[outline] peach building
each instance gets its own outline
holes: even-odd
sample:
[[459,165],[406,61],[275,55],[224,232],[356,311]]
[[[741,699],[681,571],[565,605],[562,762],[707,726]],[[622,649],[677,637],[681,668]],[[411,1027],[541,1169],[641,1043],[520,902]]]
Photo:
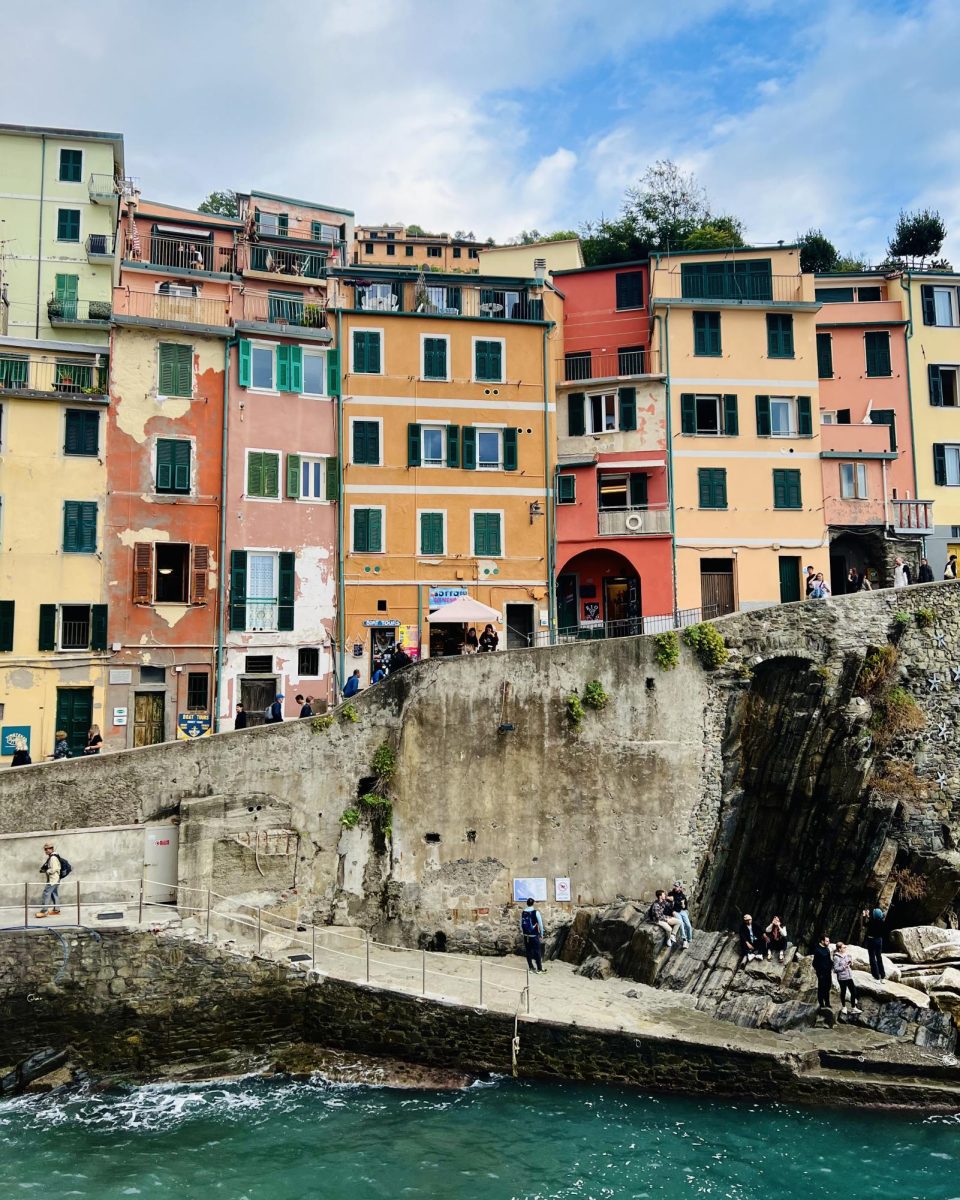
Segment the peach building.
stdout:
[[405,269],[476,273],[479,269],[479,254],[486,244],[469,239],[452,237],[445,233],[435,235],[415,233],[402,224],[356,225],[352,250],[353,263],[358,266],[389,267],[396,269]]

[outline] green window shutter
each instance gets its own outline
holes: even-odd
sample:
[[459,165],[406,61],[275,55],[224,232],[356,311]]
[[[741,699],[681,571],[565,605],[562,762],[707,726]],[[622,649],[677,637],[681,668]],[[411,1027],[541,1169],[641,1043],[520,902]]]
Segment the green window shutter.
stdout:
[[420,553],[426,555],[443,555],[443,515],[439,513],[421,513],[420,519],[421,523],[420,535]]
[[408,467],[417,467],[421,465],[421,438],[420,427],[418,423],[408,423]]
[[303,352],[301,346],[289,346],[290,385],[289,390],[294,393],[301,393],[303,389]]
[[503,377],[503,370],[502,355],[503,347],[500,342],[491,342],[488,354],[492,373],[491,378],[494,381],[500,381]]
[[87,456],[96,457],[99,451],[99,413],[95,411],[67,410],[65,416],[65,430],[64,453],[68,455]]
[[646,508],[648,501],[648,476],[644,473],[634,472],[629,475],[629,503],[631,508]]
[[636,387],[620,387],[619,391],[619,427],[621,431],[635,431],[637,427],[637,412]]
[[367,373],[366,358],[366,351],[367,347],[366,334],[361,331],[353,331],[353,360],[352,365],[354,373]]
[[502,554],[500,516],[496,513],[475,513],[476,526],[475,543],[478,556],[498,557]]
[[719,509],[726,509],[728,504],[727,497],[727,473],[725,468],[714,469],[714,506]]
[[714,508],[713,499],[712,470],[701,467],[698,471],[698,484],[699,508]]
[[230,589],[229,626],[231,630],[244,630],[246,623],[246,595],[247,555],[245,551],[234,549],[231,553],[230,572]]
[[499,341],[485,340],[478,340],[475,344],[475,377],[477,381],[496,382],[501,382],[503,377],[502,362],[502,345]]
[[277,216],[277,224],[278,234],[284,237],[288,236],[289,230],[289,219],[288,214],[282,213]]
[[459,427],[455,425],[449,425],[447,428],[447,466],[451,468],[458,468],[460,464],[459,447]]
[[354,420],[353,425],[353,462],[357,465],[379,465],[379,427],[377,421],[361,420]]
[[325,461],[325,499],[332,502],[338,500],[339,468],[339,459],[335,456],[330,456]]
[[786,486],[784,478],[785,471],[774,469],[773,474],[774,504],[774,509],[782,509],[786,507]]
[[922,314],[923,324],[932,326],[936,324],[936,315],[934,290],[932,285],[921,285],[921,292]]
[[95,651],[106,651],[108,644],[107,638],[108,632],[108,606],[104,604],[93,604],[91,612],[91,649]]
[[263,464],[264,454],[259,451],[249,451],[247,457],[247,476],[246,493],[248,497],[260,497],[264,495],[263,470]]
[[187,397],[192,396],[192,346],[160,342],[158,348],[158,390],[161,395]]
[[301,455],[288,453],[286,459],[286,497],[297,499],[300,495]]
[[756,407],[756,430],[757,436],[771,436],[771,428],[770,400],[768,395],[757,395],[755,399]]
[[366,553],[369,549],[369,509],[355,507],[352,511],[353,527],[353,551],[359,553]]
[[696,434],[696,399],[695,394],[684,393],[680,395],[681,407],[681,432],[685,434]]
[[13,647],[15,606],[15,601],[3,599],[0,603],[0,652],[12,651]]
[[576,476],[572,474],[562,474],[557,477],[557,504],[575,503],[576,497]]
[[279,498],[280,455],[278,453],[264,452],[263,457],[263,496],[270,498]]
[[812,411],[811,397],[805,396],[797,396],[798,423],[798,436],[812,436],[813,432]]
[[317,221],[311,221],[311,236],[312,240],[317,241],[321,240],[321,222]]
[[723,433],[728,436],[737,436],[739,432],[738,415],[738,402],[736,394],[724,394],[723,399]]
[[816,338],[818,373],[818,378],[832,378],[833,374],[832,351],[832,338],[830,334],[818,332]]
[[695,312],[693,316],[694,332],[694,354],[700,356],[720,356],[721,352],[720,321],[720,314],[711,312]]
[[79,293],[79,276],[70,274],[56,274],[55,279],[55,298],[62,301],[75,303],[78,299]]
[[895,410],[882,410],[874,409],[871,413],[871,419],[874,424],[886,424],[889,428],[889,437],[890,441],[889,448],[892,452],[897,450],[896,424],[896,415]]
[[469,470],[476,469],[476,429],[472,426],[464,426],[462,432],[462,467]]
[[514,427],[509,427],[503,430],[503,467],[505,471],[516,471],[518,467],[518,430]]
[[773,474],[774,496],[774,508],[781,509],[798,509],[802,508],[801,493],[800,471],[791,469],[774,469]]
[[290,392],[290,345],[276,345],[276,365],[277,387],[280,392]]
[[64,515],[63,548],[64,552],[77,552],[79,548],[79,503],[67,500],[64,504]]
[[943,402],[942,381],[940,369],[940,365],[930,364],[928,367],[928,379],[930,403],[933,406],[942,406]]
[[57,604],[40,604],[39,609],[39,628],[38,649],[42,651],[56,649]]
[[156,488],[158,492],[171,492],[173,488],[174,465],[173,460],[173,441],[166,439],[158,439],[156,449],[157,458],[156,463]]
[[368,371],[371,373],[380,373],[381,369],[381,341],[379,333],[367,333],[367,353]]
[[243,387],[247,387],[251,386],[252,359],[252,347],[251,342],[247,339],[241,339],[239,342],[238,374],[239,378],[239,386]]
[[95,502],[64,501],[64,521],[63,548],[64,552],[79,553],[92,553],[96,551],[97,513],[97,506]]
[[865,334],[866,375],[870,377],[885,377],[891,375],[890,349],[889,334],[884,331],[870,331]]
[[340,373],[339,350],[330,348],[327,352],[327,389],[330,396],[335,398],[340,396]]
[[424,339],[424,377],[428,379],[436,379],[445,380],[447,376],[447,338],[435,338],[429,337]]
[[568,394],[568,435],[572,437],[585,435],[585,393],[576,392]]
[[[489,366],[487,352],[488,343],[485,341],[477,341],[475,344],[475,378],[478,380],[485,380],[489,378]],[[481,291],[481,303],[483,303],[483,291]]]
[[72,149],[62,148],[60,152],[59,171],[59,180],[66,182],[80,182],[82,167],[82,151]]
[[178,373],[174,354],[175,348],[172,344],[160,343],[158,349],[158,361],[159,365],[158,382],[159,394],[167,396],[175,395],[175,384]]
[[938,485],[945,486],[947,481],[946,472],[946,448],[944,444],[940,444],[934,443],[933,448],[934,470],[934,482]]
[[80,551],[86,553],[95,553],[97,548],[97,503],[83,502],[80,506],[80,524],[79,528],[80,538]]
[[383,547],[382,542],[382,514],[381,509],[369,509],[369,550],[376,553],[382,552]]
[[768,357],[787,358],[794,356],[793,333],[793,319],[791,314],[766,314],[768,342]]
[[696,312],[692,314],[694,337],[694,354],[698,356],[706,355],[708,352],[706,346],[706,327],[704,318],[706,314]]
[[277,625],[278,631],[292,631],[294,627],[294,603],[296,578],[295,563],[295,554],[291,552],[280,552],[278,556],[278,614]]
[[186,439],[179,439],[174,442],[174,490],[181,494],[188,494],[191,489],[191,457],[192,449],[191,442]]
[[57,239],[61,241],[79,241],[80,227],[80,211],[73,209],[58,209]]

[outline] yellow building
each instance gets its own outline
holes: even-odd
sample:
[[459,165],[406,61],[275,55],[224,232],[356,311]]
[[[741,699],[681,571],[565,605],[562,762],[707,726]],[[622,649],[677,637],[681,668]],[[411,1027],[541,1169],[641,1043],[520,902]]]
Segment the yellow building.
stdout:
[[677,607],[702,610],[706,617],[802,597],[801,576],[809,563],[828,577],[829,551],[824,519],[821,472],[814,278],[800,272],[798,249],[780,245],[769,249],[661,254],[651,258],[650,301],[662,368],[667,374],[676,543]]
[[354,233],[353,263],[362,265],[446,272],[477,272],[479,268],[478,255],[484,244],[467,238],[459,238],[443,233],[437,235],[413,233],[403,224],[372,226],[356,226]]
[[933,532],[926,536],[924,552],[938,578],[950,553],[960,555],[960,361],[960,273],[923,271],[906,273],[886,283],[890,299],[900,299],[907,321],[907,360],[912,419],[917,498],[933,502]]
[[454,598],[465,595],[495,610],[500,649],[546,639],[553,619],[553,384],[550,365],[559,357],[560,297],[540,280],[432,275],[417,281],[398,272],[338,271],[333,306],[338,309],[341,385],[340,432],[343,488],[340,583],[341,678],[357,669],[366,683],[379,653],[399,639],[415,656],[459,653],[471,623],[428,620]]
[[525,244],[481,247],[479,254],[479,269],[484,274],[520,276],[531,277],[536,274],[538,261],[545,261],[548,273],[581,269],[585,266],[580,240],[575,238],[552,240]]
[[66,729],[73,753],[81,752],[91,721],[104,726],[103,699],[108,645],[107,606],[101,603],[106,483],[104,460],[108,377],[106,352],[80,343],[35,342],[0,339],[0,507],[2,514],[2,553],[0,557],[0,750],[7,759],[24,739],[35,762],[53,753],[55,730]]
[[6,292],[5,325],[0,325],[0,333],[18,338],[108,344],[119,197],[126,184],[123,178],[123,142],[121,134],[0,124],[0,292]]

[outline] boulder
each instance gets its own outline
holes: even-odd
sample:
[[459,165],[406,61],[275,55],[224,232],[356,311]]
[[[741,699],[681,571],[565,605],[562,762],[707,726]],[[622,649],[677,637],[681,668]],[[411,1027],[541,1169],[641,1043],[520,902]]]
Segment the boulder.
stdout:
[[590,927],[588,937],[590,948],[594,953],[613,954],[623,946],[629,944],[637,928],[645,923],[646,917],[643,911],[630,902],[620,905],[612,906],[597,914]]
[[931,1001],[939,1011],[950,1016],[956,1026],[960,1029],[960,970],[951,967],[944,970],[939,978],[935,983],[931,983],[928,988]]
[[651,985],[655,982],[660,962],[666,954],[663,931],[644,920],[634,928],[631,938],[614,953],[613,960],[617,972],[620,976],[636,980]]
[[611,959],[604,955],[595,955],[588,958],[576,969],[574,973],[589,979],[595,979],[604,980],[610,978],[614,973],[614,968]]
[[812,1027],[816,1021],[819,1010],[817,1004],[796,1000],[774,1005],[768,1010],[762,1022],[762,1027],[778,1032],[782,1032],[801,1027]]
[[[847,951],[851,957],[851,966],[855,970],[870,972],[869,956],[866,948],[851,944],[847,944]],[[887,955],[883,955],[884,970],[887,978],[897,982],[900,978],[900,969]]]
[[[933,947],[938,947],[937,953],[947,957],[960,957],[960,930],[945,929],[937,926],[918,926],[891,930],[890,939],[894,946],[906,954],[910,962],[919,963],[929,961],[928,954]],[[955,948],[953,955],[948,955],[939,948],[949,944]]]
[[594,916],[589,912],[582,910],[576,913],[572,922],[566,929],[566,934],[557,955],[560,960],[575,965],[583,962],[588,955],[588,942],[589,932]]
[[926,1009],[930,1007],[929,997],[921,990],[889,980],[876,980],[867,972],[853,970],[853,978],[860,996],[868,996],[883,1005],[899,1002],[917,1009]]

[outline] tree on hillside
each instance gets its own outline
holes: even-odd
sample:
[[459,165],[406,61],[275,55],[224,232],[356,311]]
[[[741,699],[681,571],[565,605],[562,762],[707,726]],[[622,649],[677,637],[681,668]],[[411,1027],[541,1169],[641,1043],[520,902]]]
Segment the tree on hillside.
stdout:
[[888,244],[888,254],[891,259],[903,262],[910,267],[923,267],[926,259],[935,259],[939,253],[947,234],[946,226],[937,211],[922,209],[912,213],[901,210],[897,220],[894,235]]
[[836,270],[839,257],[836,249],[832,242],[818,229],[811,228],[805,233],[798,236],[797,241],[799,247],[801,271],[805,273],[824,273]]
[[632,215],[626,215],[610,220],[603,218],[595,222],[585,222],[580,228],[579,235],[586,266],[596,266],[648,258],[651,248],[650,243],[640,235],[636,220]]
[[406,231],[407,235],[421,237],[434,236],[427,233],[424,228],[415,223],[406,225]]
[[636,223],[638,236],[657,250],[680,249],[694,232],[709,222],[711,215],[705,191],[692,173],[684,173],[672,160],[658,160],[645,171],[638,184],[627,190],[623,214],[632,217]]
[[198,205],[198,212],[236,218],[239,211],[237,193],[233,191],[213,191]]
[[560,230],[545,234],[536,229],[522,230],[520,234],[508,240],[509,245],[529,245],[537,243],[571,239],[578,237],[577,231],[568,230]]
[[836,260],[832,269],[837,272],[850,273],[862,272],[871,269],[866,256],[862,252],[858,253],[850,253],[839,255]]
[[731,247],[739,247],[744,245],[743,226],[739,219],[729,215],[721,215],[710,218],[703,224],[691,232],[684,240],[683,248],[689,250],[721,249]]

